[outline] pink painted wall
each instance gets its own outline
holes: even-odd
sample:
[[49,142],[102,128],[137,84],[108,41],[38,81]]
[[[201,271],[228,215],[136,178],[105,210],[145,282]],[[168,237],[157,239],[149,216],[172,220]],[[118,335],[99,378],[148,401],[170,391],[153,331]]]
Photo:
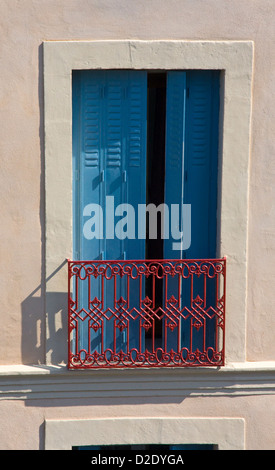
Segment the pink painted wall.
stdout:
[[255,44],[255,58],[250,168],[251,172],[249,204],[250,215],[249,224],[247,355],[248,360],[273,360],[275,356],[274,328],[275,324],[274,309],[275,214],[274,101],[274,42],[275,20],[273,0],[233,0],[229,1],[211,0],[150,0],[107,0],[84,0],[80,2],[73,0],[27,0],[23,2],[14,0],[2,0],[0,20],[0,153],[1,157],[0,186],[0,288],[1,306],[0,317],[1,325],[0,364],[36,363],[45,361],[45,321],[43,287],[44,194],[43,111],[43,61],[41,44],[43,40],[82,39],[208,39],[242,39],[253,40]]
[[[67,419],[87,419],[121,417],[182,417],[199,417],[203,416],[212,417],[243,417],[246,421],[246,450],[267,450],[274,449],[274,398],[269,396],[258,398],[245,396],[237,398],[214,398],[187,398],[177,403],[170,400],[165,401],[161,400],[159,404],[145,403],[134,403],[129,400],[106,404],[94,403],[90,400],[82,400],[77,403],[69,401],[64,402],[53,400],[42,402],[37,400],[29,402],[27,407],[22,401],[7,401],[1,403],[0,420],[3,423],[0,428],[0,450],[32,450],[43,449],[45,436],[44,425],[44,419],[62,420]],[[213,443],[217,436],[213,435]],[[267,419],[267,410],[270,414]]]
[[[44,40],[141,39],[164,39],[253,40],[255,45],[250,173],[248,286],[246,295],[248,299],[247,334],[247,360],[252,361],[272,361],[275,357],[275,298],[274,294],[275,278],[275,148],[275,86],[274,77],[275,67],[274,44],[275,21],[274,0],[164,0],[58,0],[1,0],[0,15],[0,231],[0,364],[43,364],[45,360],[45,316],[43,284],[44,260],[44,219],[43,58],[41,45]],[[0,407],[0,449],[36,449],[44,447],[44,419],[83,419],[118,416],[200,416],[243,417],[246,422],[246,448],[251,449],[274,449],[274,395],[258,395],[254,392],[250,396],[190,397],[174,400],[158,399],[151,403],[149,399],[79,400],[3,400]]]

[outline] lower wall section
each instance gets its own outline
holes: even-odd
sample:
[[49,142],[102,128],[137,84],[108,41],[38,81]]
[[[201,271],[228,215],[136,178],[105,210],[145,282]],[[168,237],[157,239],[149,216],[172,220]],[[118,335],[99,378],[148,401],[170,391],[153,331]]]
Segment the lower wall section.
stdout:
[[205,368],[198,370],[154,370],[78,371],[69,371],[63,366],[0,366],[0,450],[71,449],[75,446],[134,445],[156,444],[165,445],[182,445],[199,444],[215,445],[219,450],[227,449],[264,450],[275,449],[275,363],[254,363],[232,364],[220,369]]
[[73,446],[90,445],[147,444],[216,444],[219,450],[240,450],[244,449],[244,441],[245,437],[244,432],[245,424],[244,419],[238,418],[135,418],[126,418],[71,420],[46,420],[45,427],[45,446],[46,450],[70,450]]

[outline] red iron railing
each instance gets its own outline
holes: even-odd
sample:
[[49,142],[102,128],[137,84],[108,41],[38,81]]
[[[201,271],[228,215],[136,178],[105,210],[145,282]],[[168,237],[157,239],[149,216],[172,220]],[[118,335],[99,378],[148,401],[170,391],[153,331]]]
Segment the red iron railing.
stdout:
[[222,259],[192,260],[141,260],[119,261],[68,261],[68,271],[69,293],[68,299],[69,319],[69,347],[68,368],[89,368],[207,366],[224,366],[225,289],[226,277],[226,259]]

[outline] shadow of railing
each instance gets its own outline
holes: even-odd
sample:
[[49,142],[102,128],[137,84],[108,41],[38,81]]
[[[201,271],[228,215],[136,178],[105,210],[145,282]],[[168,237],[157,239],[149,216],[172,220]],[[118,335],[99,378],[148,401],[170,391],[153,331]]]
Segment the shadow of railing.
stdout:
[[47,283],[54,278],[66,264],[66,259],[59,267],[38,286],[21,304],[22,322],[21,329],[22,335],[21,342],[22,364],[46,364],[47,360],[52,364],[59,364],[67,361],[67,330],[68,326],[67,313],[67,292],[51,292],[47,291]]

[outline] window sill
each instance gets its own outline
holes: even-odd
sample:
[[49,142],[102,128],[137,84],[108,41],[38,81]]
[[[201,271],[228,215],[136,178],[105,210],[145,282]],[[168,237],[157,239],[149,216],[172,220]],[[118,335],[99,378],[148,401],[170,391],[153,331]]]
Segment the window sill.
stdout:
[[[86,369],[80,370],[68,370],[66,364],[52,365],[31,365],[15,364],[13,365],[0,365],[0,378],[4,376],[23,376],[56,375],[58,374],[75,375],[81,374],[90,375],[94,373],[103,372],[107,374],[128,372],[133,375],[136,372],[141,372],[141,370],[133,369],[97,369],[90,370]],[[215,374],[227,373],[264,372],[275,372],[275,361],[257,361],[253,362],[247,361],[245,362],[239,362],[229,363],[222,367],[207,367],[195,368],[191,367],[181,368],[176,367],[174,368],[153,369],[149,367],[143,369],[143,373],[152,373],[152,371],[156,372],[159,376],[169,372],[172,374],[192,374],[198,375],[207,373],[211,374],[211,372]]]
[[270,361],[257,362],[233,363],[220,368],[207,367],[198,369],[190,368],[128,370],[123,369],[111,370],[68,370],[66,365],[53,366],[9,365],[0,366],[0,399],[13,399],[17,400],[38,399],[100,399],[124,399],[134,397],[142,399],[149,398],[156,401],[161,397],[168,397],[172,401],[180,401],[186,396],[192,397],[201,396],[219,396],[268,395],[275,393],[275,361]]

